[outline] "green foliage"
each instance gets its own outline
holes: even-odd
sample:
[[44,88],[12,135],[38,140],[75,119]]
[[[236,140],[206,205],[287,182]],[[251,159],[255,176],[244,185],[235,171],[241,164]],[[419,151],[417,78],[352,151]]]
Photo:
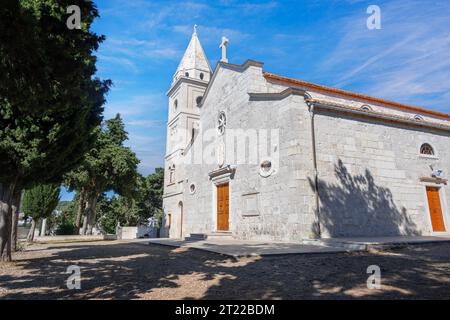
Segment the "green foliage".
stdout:
[[73,201],[60,201],[57,206],[55,210],[55,214],[48,218],[47,223],[50,229],[55,230],[56,235],[72,235],[78,233],[75,225],[77,202],[75,198]]
[[145,223],[141,216],[139,216],[139,212],[135,202],[133,199],[128,199],[122,196],[113,196],[111,199],[103,198],[99,204],[98,208],[99,218],[99,222],[102,228],[108,233],[115,233],[115,229],[118,224],[122,226],[134,226],[140,224]]
[[59,212],[65,212],[69,213],[73,211],[74,209],[74,201],[59,201],[59,202],[55,210]]
[[132,197],[115,196],[108,200],[104,195],[99,199],[98,206],[99,223],[107,233],[114,233],[118,222],[122,226],[135,226],[141,224],[146,224],[150,217],[156,217],[159,222],[162,218],[162,201],[164,174],[163,168],[156,168],[155,173],[145,177],[140,176],[138,180],[138,184],[136,189],[133,193]]
[[56,229],[55,232],[56,235],[73,235],[77,234],[77,230],[78,230],[74,224],[69,222],[68,221],[63,219],[60,224],[58,224]]
[[37,185],[34,187],[25,191],[23,198],[22,209],[26,216],[31,217],[36,221],[40,219],[49,217],[58,205],[59,199],[60,190],[59,186],[55,185],[47,184],[43,184],[41,185]]
[[66,175],[66,183],[69,188],[74,189],[79,189],[83,188],[89,193],[100,194],[105,191],[112,190],[120,194],[129,195],[133,193],[137,175],[137,166],[139,162],[134,152],[129,148],[124,146],[123,143],[127,138],[127,133],[124,128],[122,120],[118,114],[114,119],[107,120],[103,126],[97,128],[97,139],[94,146],[85,156],[82,163],[74,170]]
[[[110,81],[103,81],[95,77],[96,69],[96,58],[93,53],[104,38],[93,33],[90,28],[98,13],[93,1],[81,0],[24,0],[16,1],[8,0],[2,2],[0,13],[0,169],[0,182],[7,185],[12,184],[25,188],[38,183],[60,182],[63,174],[76,166],[85,152],[90,149],[96,137],[92,130],[99,125],[105,100],[104,96],[110,85]],[[66,26],[67,15],[66,8],[74,4],[81,7],[82,30],[69,30]]]
[[164,188],[164,168],[156,168],[154,174],[150,175],[146,178],[146,190],[148,195],[149,203],[153,208],[162,208],[163,199],[162,199]]
[[116,213],[113,209],[112,204],[112,199],[106,198],[105,194],[101,194],[97,203],[97,214],[99,217],[99,223],[104,232],[108,234],[115,234],[115,230],[118,223],[120,219],[116,217]]
[[139,209],[139,215],[143,220],[147,220],[151,217],[158,213],[159,210],[162,210],[162,198],[164,187],[164,168],[156,168],[154,173],[146,177],[141,177],[139,182],[136,199],[136,204]]

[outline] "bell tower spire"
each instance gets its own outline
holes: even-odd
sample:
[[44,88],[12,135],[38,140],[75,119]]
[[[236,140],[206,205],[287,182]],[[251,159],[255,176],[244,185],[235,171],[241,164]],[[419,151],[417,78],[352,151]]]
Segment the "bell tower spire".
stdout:
[[176,71],[173,78],[173,84],[182,77],[191,78],[200,80],[205,81],[209,81],[211,74],[211,68],[202,46],[199,39],[197,29],[198,25],[194,25],[192,34],[190,42]]

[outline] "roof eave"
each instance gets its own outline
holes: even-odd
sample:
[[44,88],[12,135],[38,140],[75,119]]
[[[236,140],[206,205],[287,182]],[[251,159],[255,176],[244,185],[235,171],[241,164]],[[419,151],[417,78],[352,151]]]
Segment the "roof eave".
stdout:
[[371,96],[341,89],[330,87],[292,78],[281,76],[267,72],[264,72],[264,76],[268,81],[277,82],[284,85],[298,87],[305,89],[311,90],[343,97],[357,99],[369,103],[380,104],[385,106],[402,110],[440,118],[447,120],[450,120],[450,114],[417,106],[399,103],[397,102]]

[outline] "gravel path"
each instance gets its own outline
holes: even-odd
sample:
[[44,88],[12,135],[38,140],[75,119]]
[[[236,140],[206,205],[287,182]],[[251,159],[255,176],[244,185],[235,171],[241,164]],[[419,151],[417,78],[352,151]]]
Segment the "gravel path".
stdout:
[[[25,251],[16,253],[14,263],[0,263],[0,299],[284,299],[383,299],[387,298],[402,299],[433,298],[450,300],[450,244],[438,244],[410,247],[388,252],[279,256],[275,257],[233,259],[216,254],[183,248],[176,249],[162,246],[111,241],[111,242],[67,243],[29,246]],[[70,275],[65,273],[69,265],[78,265],[81,269],[81,289],[67,289],[66,281]],[[381,269],[381,289],[368,289],[366,283],[368,276],[366,272],[369,265],[378,265]]]

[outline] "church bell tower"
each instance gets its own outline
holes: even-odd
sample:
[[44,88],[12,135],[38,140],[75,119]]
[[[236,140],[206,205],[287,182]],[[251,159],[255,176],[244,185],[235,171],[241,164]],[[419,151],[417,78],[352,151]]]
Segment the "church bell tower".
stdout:
[[174,75],[170,89],[167,93],[168,99],[168,115],[165,166],[165,178],[163,207],[164,211],[164,224],[167,237],[178,238],[183,238],[182,214],[186,176],[186,166],[190,165],[184,160],[185,151],[189,148],[196,130],[199,126],[200,114],[199,105],[210,80],[212,71],[199,39],[196,26],[194,26],[194,31],[188,46]]

